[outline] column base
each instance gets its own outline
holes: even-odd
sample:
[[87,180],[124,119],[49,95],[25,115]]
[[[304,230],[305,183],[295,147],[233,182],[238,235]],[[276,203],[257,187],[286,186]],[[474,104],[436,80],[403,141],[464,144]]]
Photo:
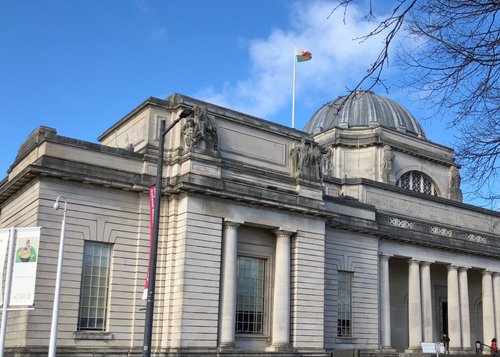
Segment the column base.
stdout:
[[390,346],[382,346],[380,350],[381,352],[388,353],[395,353],[396,351],[396,349],[395,349]]
[[411,346],[407,348],[404,352],[405,353],[422,353],[422,351],[421,346]]
[[239,346],[238,348],[234,343],[229,343],[225,344],[222,344],[218,346],[217,350],[220,352],[239,352],[240,350]]
[[278,345],[270,345],[272,346],[265,348],[266,352],[292,352],[296,349],[292,348],[289,344],[280,344]]

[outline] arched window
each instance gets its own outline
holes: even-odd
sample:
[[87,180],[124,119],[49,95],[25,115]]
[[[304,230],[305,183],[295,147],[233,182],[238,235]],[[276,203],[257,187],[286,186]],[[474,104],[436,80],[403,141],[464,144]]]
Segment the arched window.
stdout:
[[411,171],[402,175],[397,182],[397,186],[405,189],[419,192],[435,196],[439,196],[437,190],[431,180],[424,174],[420,172],[416,171]]

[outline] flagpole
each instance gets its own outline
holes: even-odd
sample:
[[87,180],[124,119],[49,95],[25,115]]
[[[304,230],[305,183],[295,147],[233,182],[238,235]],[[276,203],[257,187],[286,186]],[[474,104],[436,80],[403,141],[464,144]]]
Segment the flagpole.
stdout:
[[296,49],[294,45],[293,56],[293,76],[292,95],[292,128],[294,128],[294,124],[295,118],[294,120],[295,114],[295,95],[296,75]]

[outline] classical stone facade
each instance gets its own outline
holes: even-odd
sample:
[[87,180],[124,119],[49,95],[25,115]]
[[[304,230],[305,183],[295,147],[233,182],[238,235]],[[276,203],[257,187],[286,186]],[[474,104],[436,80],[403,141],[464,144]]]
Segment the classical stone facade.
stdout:
[[61,217],[51,206],[59,194],[67,199],[66,243],[57,355],[135,355],[141,354],[146,303],[142,298],[147,269],[150,232],[149,189],[155,182],[160,120],[172,123],[186,107],[194,113],[180,121],[165,137],[162,199],[152,352],[158,355],[278,355],[351,356],[359,351],[369,354],[420,353],[421,343],[439,341],[443,333],[449,334],[451,353],[472,351],[477,340],[487,343],[500,333],[500,213],[461,203],[459,170],[451,149],[427,140],[417,121],[403,106],[369,92],[358,92],[355,96],[333,100],[315,113],[302,132],[176,93],[167,99],[149,98],[100,136],[100,145],[61,136],[53,128],[39,127],[23,142],[6,178],[0,184],[0,227],[42,226],[34,310],[10,311],[6,340],[6,355],[47,355]]

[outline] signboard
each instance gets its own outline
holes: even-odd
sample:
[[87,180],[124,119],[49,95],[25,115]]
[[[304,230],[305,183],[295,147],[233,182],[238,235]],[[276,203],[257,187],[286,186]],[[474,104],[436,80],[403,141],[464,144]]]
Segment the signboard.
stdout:
[[436,344],[433,342],[422,342],[421,344],[423,354],[424,353],[436,353]]
[[442,343],[438,342],[421,342],[421,346],[423,354],[424,353],[431,353],[433,354],[437,353],[437,354],[446,352],[445,351],[444,346]]
[[17,236],[14,253],[14,257],[12,281],[10,300],[9,306],[33,305],[35,288],[38,257],[41,227],[33,227],[31,228],[17,228]]

